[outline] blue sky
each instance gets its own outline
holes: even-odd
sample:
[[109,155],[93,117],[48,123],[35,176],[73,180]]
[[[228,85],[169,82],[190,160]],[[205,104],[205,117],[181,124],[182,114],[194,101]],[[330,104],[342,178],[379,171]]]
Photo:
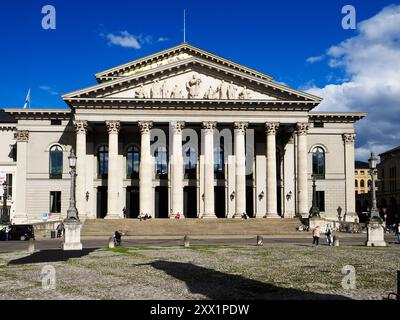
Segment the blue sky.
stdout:
[[[328,85],[340,86],[353,77],[352,67],[346,64],[346,56],[341,58],[343,63],[333,67],[332,60],[337,58],[326,50],[349,39],[359,39],[360,30],[344,30],[341,25],[343,5],[350,4],[356,8],[357,23],[370,19],[396,1],[372,0],[354,1],[312,0],[297,1],[293,0],[279,1],[159,1],[107,0],[69,1],[37,1],[16,0],[3,3],[0,14],[1,54],[0,66],[3,74],[3,81],[0,87],[0,107],[22,107],[28,88],[32,89],[32,107],[66,107],[59,95],[95,84],[94,74],[101,71],[178,44],[182,42],[182,23],[183,9],[187,10],[187,41],[191,44],[271,75],[276,81],[283,82],[292,87],[324,94]],[[41,28],[42,7],[47,4],[55,6],[57,14],[57,30],[45,30]],[[134,38],[141,48],[125,47],[110,43],[110,37],[123,36],[121,32]],[[366,132],[357,146],[366,150],[372,146]],[[311,63],[309,57],[320,57]],[[395,142],[384,145],[390,148]],[[375,141],[373,145],[380,145],[380,141]],[[365,157],[365,152],[358,154]]]

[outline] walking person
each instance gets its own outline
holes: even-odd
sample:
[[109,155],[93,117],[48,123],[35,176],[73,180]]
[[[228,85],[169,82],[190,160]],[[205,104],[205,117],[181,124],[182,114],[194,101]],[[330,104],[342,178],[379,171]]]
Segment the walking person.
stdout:
[[400,243],[400,222],[399,222],[396,227],[397,242],[399,245]]
[[333,242],[333,230],[330,224],[327,224],[326,231],[325,233],[327,238],[328,245],[331,246]]
[[320,235],[321,231],[319,226],[316,226],[313,230],[313,245],[311,246],[315,247],[313,246],[319,247],[319,243]]

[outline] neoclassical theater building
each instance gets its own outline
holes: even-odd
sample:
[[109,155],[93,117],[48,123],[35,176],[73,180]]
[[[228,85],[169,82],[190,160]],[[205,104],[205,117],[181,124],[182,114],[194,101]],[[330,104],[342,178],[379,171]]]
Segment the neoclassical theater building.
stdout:
[[0,172],[6,173],[10,185],[8,203],[11,208],[11,220],[16,223],[39,222],[45,219],[59,219],[65,216],[69,205],[70,191],[70,179],[68,157],[72,147],[77,157],[76,204],[81,219],[112,219],[135,218],[140,213],[147,213],[156,218],[174,218],[178,212],[186,218],[240,218],[244,212],[252,218],[278,218],[307,217],[312,203],[312,174],[316,177],[317,199],[323,218],[336,220],[339,212],[351,222],[355,217],[354,154],[355,129],[353,124],[366,115],[361,113],[315,112],[311,111],[321,102],[320,98],[275,82],[272,77],[190,45],[185,43],[172,48],[96,74],[97,85],[63,95],[67,109],[19,109],[5,108],[0,119]]

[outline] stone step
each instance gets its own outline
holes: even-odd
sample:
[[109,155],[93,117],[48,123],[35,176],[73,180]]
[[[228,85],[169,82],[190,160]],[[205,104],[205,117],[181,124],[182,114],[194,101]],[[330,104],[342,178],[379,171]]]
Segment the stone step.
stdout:
[[284,234],[293,234],[297,233],[296,229],[301,223],[299,219],[294,219],[250,219],[246,220],[238,219],[183,219],[179,220],[169,219],[156,219],[141,221],[134,219],[108,220],[98,219],[85,221],[82,230],[82,236],[110,236],[118,229],[128,236],[170,236],[190,234],[191,235],[248,235],[261,234],[265,235]]

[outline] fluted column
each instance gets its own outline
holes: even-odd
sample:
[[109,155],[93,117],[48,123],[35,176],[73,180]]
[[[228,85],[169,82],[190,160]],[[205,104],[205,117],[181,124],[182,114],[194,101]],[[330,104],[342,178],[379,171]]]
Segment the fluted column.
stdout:
[[280,123],[269,122],[265,124],[267,145],[266,144],[267,168],[267,211],[266,218],[279,218],[277,211],[277,184],[276,161],[276,133]]
[[118,173],[119,168],[118,153],[118,135],[120,128],[120,121],[106,121],[106,126],[108,131],[109,137],[109,142],[108,149],[109,147],[108,164],[108,211],[106,219],[117,219],[122,218],[122,212],[118,212],[118,203],[119,199],[122,195],[119,194],[119,186],[118,179],[120,176]]
[[209,121],[207,122],[203,122],[203,128],[205,129],[204,140],[204,203],[204,213],[203,218],[215,218],[214,195],[214,143],[213,138],[214,130],[216,126],[216,122]]
[[79,216],[82,220],[86,218],[86,180],[86,136],[88,124],[87,121],[79,120],[73,123],[76,133],[76,158],[77,156],[76,165],[76,207],[78,211]]
[[16,199],[16,211],[14,216],[10,216],[12,223],[19,224],[28,222],[28,218],[26,208],[26,190],[27,162],[27,156],[29,136],[29,131],[25,130],[19,130],[14,134],[14,138],[17,142],[17,159],[16,182],[16,193],[15,191]]
[[144,121],[139,123],[139,127],[141,132],[141,152],[140,156],[139,179],[139,201],[140,213],[148,214],[154,217],[153,211],[152,196],[152,159],[150,147],[150,131],[154,124],[150,121]]
[[174,218],[177,213],[180,213],[181,217],[183,217],[183,167],[182,144],[182,130],[186,124],[181,121],[171,123],[173,136],[172,156],[171,157],[172,162],[171,164],[172,174],[171,178],[172,192],[172,213],[169,218]]
[[246,213],[246,183],[245,162],[246,158],[245,149],[245,135],[248,124],[247,122],[234,122],[235,144],[235,206],[235,211],[234,218],[241,218],[243,213]]
[[355,206],[355,188],[354,183],[355,179],[354,174],[355,168],[354,164],[355,160],[354,149],[354,144],[356,136],[354,133],[345,133],[342,137],[344,142],[345,164],[345,178],[346,200],[345,221],[352,222],[358,217],[356,213]]
[[303,216],[308,217],[309,212],[308,199],[308,177],[307,154],[307,134],[309,127],[309,123],[297,123],[296,128],[296,132],[298,139],[297,151],[298,171],[298,214]]

